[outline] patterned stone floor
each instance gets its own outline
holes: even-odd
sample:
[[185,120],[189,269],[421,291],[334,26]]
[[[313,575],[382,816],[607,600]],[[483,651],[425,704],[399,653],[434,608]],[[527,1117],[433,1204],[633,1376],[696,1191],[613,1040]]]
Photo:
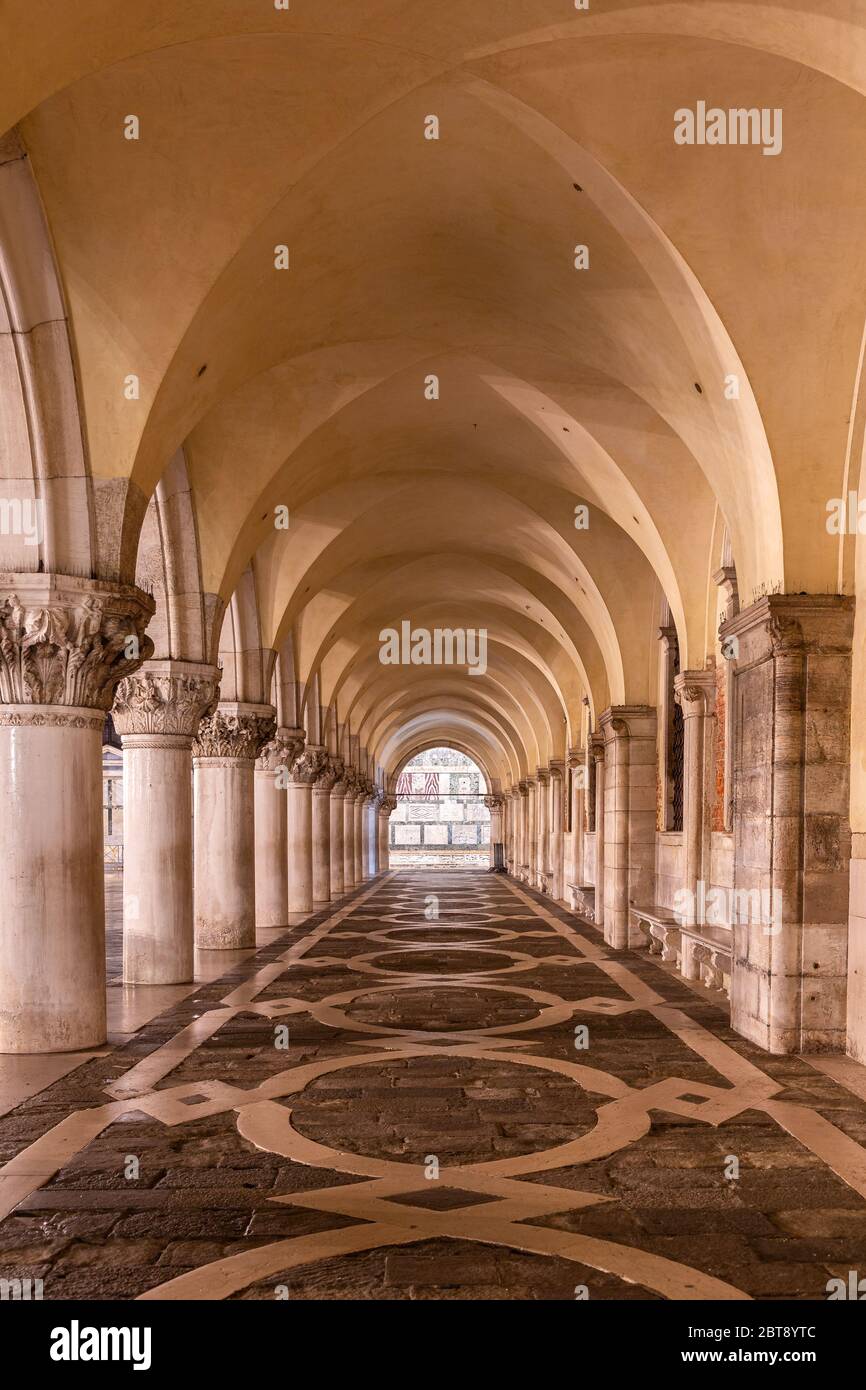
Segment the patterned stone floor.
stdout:
[[730,1033],[720,1010],[641,953],[610,954],[595,929],[511,882],[483,871],[393,872],[283,936],[185,997],[110,1054],[93,1057],[0,1120],[0,1277],[41,1277],[46,1299],[253,1299],[825,1299],[828,1280],[866,1267],[866,1103],[800,1058],[768,1058]]

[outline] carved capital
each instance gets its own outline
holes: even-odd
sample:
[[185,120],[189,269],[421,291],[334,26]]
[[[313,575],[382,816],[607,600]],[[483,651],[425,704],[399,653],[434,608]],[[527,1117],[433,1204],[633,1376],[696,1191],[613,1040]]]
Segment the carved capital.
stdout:
[[121,736],[162,734],[192,738],[196,734],[201,718],[213,712],[218,701],[220,672],[217,668],[189,663],[167,662],[149,663],[133,675],[125,677],[117,687],[111,713],[116,730]]
[[290,779],[293,784],[299,786],[315,784],[325,771],[328,763],[328,754],[324,747],[311,745],[306,747],[294,763],[290,771]]
[[324,766],[315,783],[315,789],[330,793],[341,776],[343,767],[342,760],[333,758],[329,755],[326,755]]
[[335,756],[331,756],[330,763],[335,775],[335,780],[331,790],[332,797],[341,798],[345,796],[347,785],[345,778],[345,764],[343,759]]
[[397,800],[395,796],[385,794],[379,804],[378,811],[379,817],[390,817],[391,813],[397,808]]
[[490,794],[483,797],[483,803],[488,810],[492,813],[497,812],[501,812],[503,808],[505,800],[504,796],[500,794]]
[[288,772],[303,750],[305,737],[304,731],[282,727],[277,729],[274,737],[262,747],[256,761],[256,769],[260,771],[274,772],[284,767]]
[[254,761],[263,747],[273,738],[275,731],[275,718],[266,712],[268,707],[230,706],[219,706],[214,713],[202,719],[193,746],[193,758],[207,759],[211,758]]
[[605,749],[604,736],[600,733],[594,733],[590,736],[589,745],[589,749],[591,756],[596,763],[600,763],[604,761]]
[[714,669],[681,672],[674,679],[674,696],[677,703],[681,706],[684,717],[708,716],[714,713],[717,690],[716,674]]
[[119,682],[136,671],[155,649],[144,631],[155,609],[154,599],[133,586],[56,575],[0,573],[0,702],[13,705],[46,705],[109,710]]

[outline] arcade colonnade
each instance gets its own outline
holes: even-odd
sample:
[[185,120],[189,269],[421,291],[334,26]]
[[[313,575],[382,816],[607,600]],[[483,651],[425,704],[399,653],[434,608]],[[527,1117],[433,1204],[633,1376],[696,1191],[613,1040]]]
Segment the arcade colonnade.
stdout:
[[[650,950],[696,985],[729,995],[733,1028],[769,1051],[840,1050],[866,1062],[866,577],[864,327],[866,320],[866,0],[783,0],[779,6],[639,0],[595,6],[370,0],[279,8],[265,0],[77,2],[71,19],[49,0],[6,0],[0,18],[0,996],[0,1050],[86,1049],[105,1038],[99,738],[108,712],[123,741],[125,774],[124,973],[139,986],[190,978],[194,951],[250,944],[255,928],[314,910],[384,867],[383,829],[399,771],[413,755],[442,744],[466,752],[483,771],[502,868],[593,919],[611,951]],[[715,137],[677,136],[712,106]]]
[[[364,755],[357,765],[309,741],[305,729],[279,726],[275,706],[219,701],[220,668],[152,661],[119,681],[111,714],[123,745],[125,829],[123,979],[130,986],[192,983],[195,951],[254,948],[257,928],[284,927],[372,879],[387,862],[388,818],[397,802],[370,778]],[[13,871],[4,916],[16,929],[4,938],[7,951],[0,983],[0,1052],[30,1052],[86,1049],[106,1040],[101,764],[106,679],[134,664],[115,652],[106,634],[118,623],[128,637],[132,615],[148,616],[144,594],[84,590],[79,606],[58,607],[59,585],[39,597],[65,634],[54,660],[74,685],[74,701],[64,705],[57,696],[40,705],[19,701],[0,707],[4,757],[2,794],[18,812],[11,823]],[[30,653],[46,639],[27,622],[11,632],[19,671],[29,670]],[[7,620],[4,657],[13,649]],[[90,671],[89,684],[73,672]]]

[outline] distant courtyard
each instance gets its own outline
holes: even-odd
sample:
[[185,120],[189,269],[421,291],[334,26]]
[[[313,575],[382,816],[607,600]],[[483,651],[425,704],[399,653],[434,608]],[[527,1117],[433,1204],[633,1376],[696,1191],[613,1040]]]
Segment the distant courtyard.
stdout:
[[390,818],[389,841],[391,867],[485,867],[489,864],[490,814],[483,800],[488,788],[484,774],[475,762],[459,750],[440,746],[418,754],[409,760],[397,779],[396,794],[398,803]]

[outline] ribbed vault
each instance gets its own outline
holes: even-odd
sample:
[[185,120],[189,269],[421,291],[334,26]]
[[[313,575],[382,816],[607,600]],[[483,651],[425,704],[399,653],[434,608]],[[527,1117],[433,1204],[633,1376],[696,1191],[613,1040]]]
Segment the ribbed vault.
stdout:
[[[17,55],[0,88],[7,198],[0,233],[6,318],[24,341],[47,319],[70,388],[51,425],[56,463],[27,424],[44,388],[38,353],[3,356],[5,476],[50,501],[43,547],[15,554],[9,567],[151,580],[158,593],[157,655],[222,661],[224,698],[268,703],[331,748],[359,749],[383,781],[417,750],[451,741],[504,788],[582,743],[585,710],[656,702],[658,626],[670,613],[683,670],[717,658],[715,573],[727,533],[744,602],[763,592],[853,592],[855,545],[823,528],[826,500],[857,484],[865,263],[864,5],[844,0],[750,5],[611,0],[602,12],[566,12],[560,3],[321,3],[280,12],[261,0],[159,0],[120,9],[112,0],[81,0],[68,15],[42,0],[8,0],[4,49]],[[701,100],[784,110],[784,152],[681,146],[673,141],[673,111]],[[406,621],[417,627],[485,631],[485,671],[381,663],[381,633]],[[575,268],[575,247],[587,247],[589,268]],[[424,139],[429,116],[438,118],[438,140]]]

